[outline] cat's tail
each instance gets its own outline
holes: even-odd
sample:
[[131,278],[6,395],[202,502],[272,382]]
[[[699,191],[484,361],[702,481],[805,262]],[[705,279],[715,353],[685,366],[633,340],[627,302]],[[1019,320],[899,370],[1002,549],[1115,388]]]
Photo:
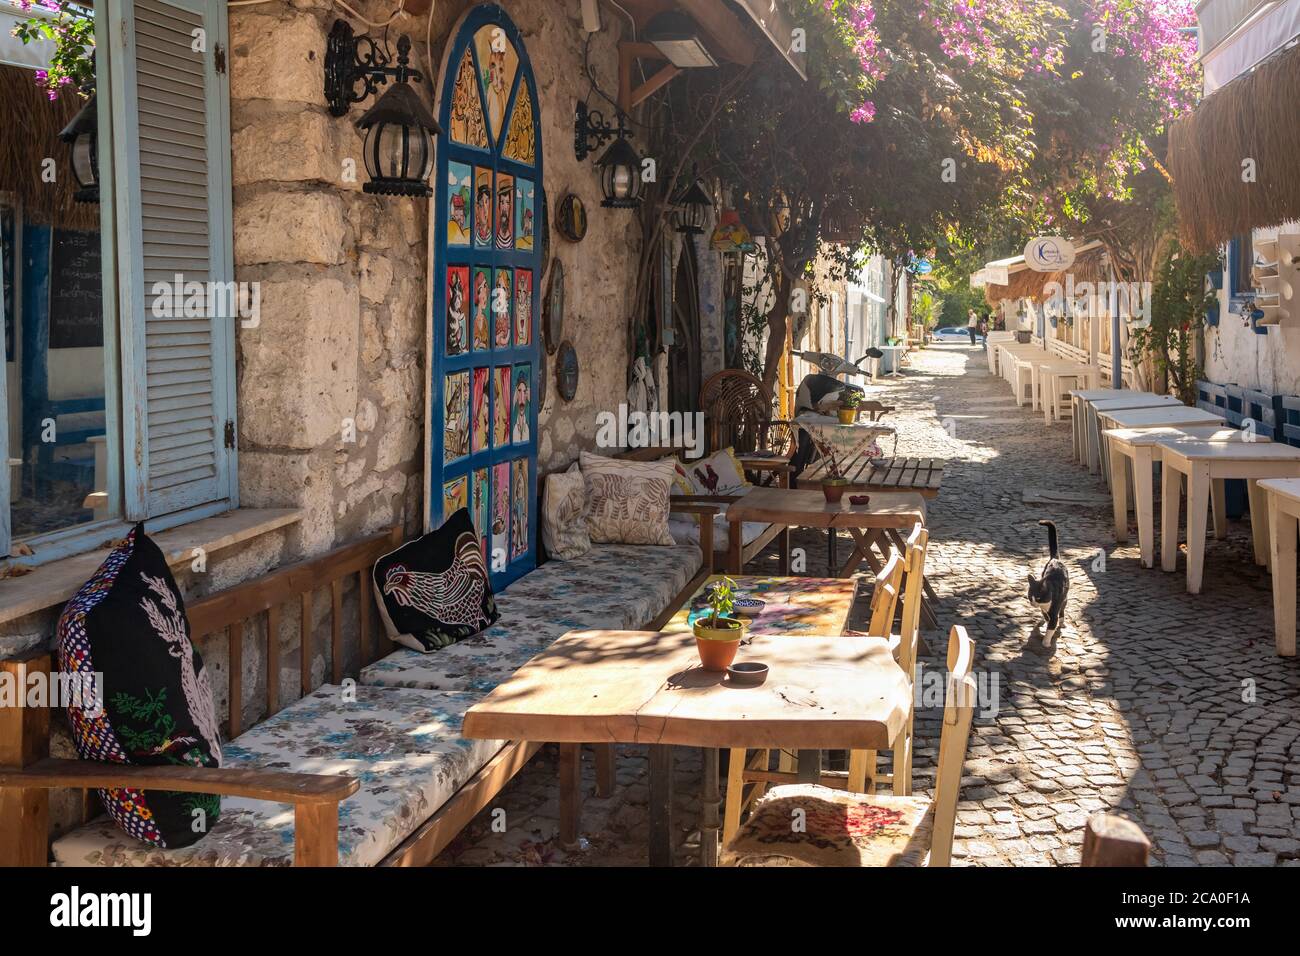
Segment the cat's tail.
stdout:
[[1041,526],[1048,528],[1049,544],[1049,556],[1054,559],[1058,557],[1058,544],[1057,529],[1053,521],[1044,519],[1037,522]]

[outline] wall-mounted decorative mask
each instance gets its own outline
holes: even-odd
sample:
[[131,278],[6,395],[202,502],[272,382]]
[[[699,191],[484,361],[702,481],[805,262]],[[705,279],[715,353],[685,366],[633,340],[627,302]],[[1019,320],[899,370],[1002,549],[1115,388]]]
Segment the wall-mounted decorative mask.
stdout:
[[554,354],[563,336],[565,297],[565,280],[563,264],[556,258],[550,269],[546,295],[543,304],[543,332],[545,351]]
[[575,350],[571,342],[565,341],[559,346],[556,363],[557,392],[566,403],[572,401],[576,394],[579,378],[579,368]]

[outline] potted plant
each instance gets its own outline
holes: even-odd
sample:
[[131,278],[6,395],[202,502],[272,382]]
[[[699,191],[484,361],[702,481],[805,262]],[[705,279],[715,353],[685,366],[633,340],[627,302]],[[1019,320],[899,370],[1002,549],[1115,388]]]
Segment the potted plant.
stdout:
[[854,424],[858,414],[858,410],[863,398],[862,393],[851,389],[846,389],[841,395],[838,413],[839,423],[845,425]]
[[741,641],[744,637],[747,623],[735,615],[735,582],[725,575],[711,586],[707,600],[709,613],[700,616],[692,625],[703,670],[716,672],[725,671],[735,658]]
[[814,437],[813,443],[820,456],[827,460],[825,475],[820,480],[823,493],[827,502],[832,504],[840,502],[847,488],[849,483],[844,474],[837,455],[830,443],[824,440]]

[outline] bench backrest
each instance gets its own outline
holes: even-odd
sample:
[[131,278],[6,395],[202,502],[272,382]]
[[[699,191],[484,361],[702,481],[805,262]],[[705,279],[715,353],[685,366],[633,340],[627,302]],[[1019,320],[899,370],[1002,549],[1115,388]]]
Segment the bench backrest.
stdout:
[[243,732],[242,642],[245,624],[265,614],[266,656],[266,718],[279,711],[280,625],[282,606],[296,604],[300,617],[300,696],[305,696],[320,686],[312,683],[313,591],[329,587],[331,599],[331,632],[332,684],[343,680],[343,588],[346,577],[357,574],[360,651],[361,668],[392,648],[385,635],[380,653],[372,653],[371,626],[376,616],[370,571],[378,559],[403,543],[403,528],[397,524],[385,532],[343,546],[325,554],[284,567],[224,591],[196,600],[186,608],[193,638],[225,631],[229,657],[229,740]]

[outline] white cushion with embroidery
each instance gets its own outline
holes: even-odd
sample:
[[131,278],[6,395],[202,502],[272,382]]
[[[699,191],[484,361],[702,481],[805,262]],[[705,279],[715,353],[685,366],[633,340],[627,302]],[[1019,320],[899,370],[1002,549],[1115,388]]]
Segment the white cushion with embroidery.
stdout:
[[585,517],[586,488],[584,478],[578,464],[574,463],[566,472],[550,474],[546,476],[541,528],[544,546],[551,557],[561,560],[572,560],[587,553],[592,548]]
[[585,512],[587,530],[592,543],[619,543],[669,546],[675,544],[668,527],[670,489],[674,479],[675,467],[672,460],[645,462],[608,458],[583,451],[580,457],[581,471],[585,480],[586,503]]

